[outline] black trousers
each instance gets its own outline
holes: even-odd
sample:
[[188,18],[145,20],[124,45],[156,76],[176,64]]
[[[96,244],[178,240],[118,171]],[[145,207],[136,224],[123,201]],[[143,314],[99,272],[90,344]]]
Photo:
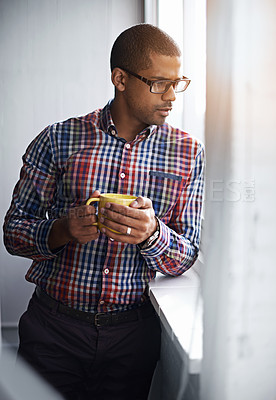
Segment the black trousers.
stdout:
[[68,400],[147,400],[152,378],[160,352],[160,339],[161,333],[159,319],[155,314],[147,318],[132,322],[125,322],[115,326],[97,327],[91,324],[48,309],[37,298],[34,293],[27,310],[22,316],[19,323],[19,332],[20,342],[18,354],[34,367],[44,378]]

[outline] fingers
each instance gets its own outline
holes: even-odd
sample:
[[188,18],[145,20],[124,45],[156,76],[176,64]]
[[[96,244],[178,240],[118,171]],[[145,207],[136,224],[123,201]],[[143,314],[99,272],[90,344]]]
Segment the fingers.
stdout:
[[131,230],[131,235],[136,237],[139,239],[142,235],[142,237],[147,234],[148,227],[150,223],[151,216],[154,212],[150,213],[143,210],[135,209],[131,210],[130,207],[126,207],[122,206],[125,208],[118,207],[116,212],[111,209],[101,209],[101,215],[100,222],[108,228],[114,230],[122,234],[126,234],[129,227]]
[[[105,226],[108,230],[115,231],[115,233],[119,233],[120,235],[131,236],[139,236],[139,229],[132,225],[122,225],[122,224],[105,218],[101,218],[100,222]],[[105,232],[104,227],[102,230],[104,234]]]
[[[137,229],[135,225],[137,225],[137,220],[128,218],[128,217],[116,213],[116,215],[117,221],[109,219],[103,216],[100,218],[100,222],[105,226],[100,229],[105,234],[111,239],[122,242],[134,243],[142,241],[140,238],[141,230]],[[121,222],[124,221],[124,224]],[[113,213],[110,214],[113,215]]]
[[68,211],[68,217],[71,218],[80,218],[85,217],[91,215],[95,215],[96,211],[94,206],[92,205],[82,205],[82,206],[71,208]]
[[148,198],[140,196],[130,204],[131,209],[132,208],[142,208],[140,209],[152,208],[152,201]]
[[96,191],[94,191],[89,199],[87,199],[86,204],[90,205],[90,204],[94,202],[92,199],[98,198],[100,197],[100,193],[97,189]]
[[[138,228],[139,225],[141,220],[145,218],[146,217],[142,214],[144,213],[137,212],[140,210],[129,210],[129,207],[125,207],[125,209],[120,209],[120,213],[119,211],[114,211],[110,209],[104,209],[100,210],[101,214],[101,218],[108,220],[114,221],[116,223],[120,225],[130,226],[134,228]],[[100,222],[102,222],[102,219],[100,219]]]
[[94,206],[83,205],[83,206],[73,208],[69,210],[67,219],[68,229],[72,239],[81,244],[84,244],[99,237],[98,226],[94,225],[97,221],[97,218],[95,214],[95,210]]
[[138,197],[129,207],[113,203],[106,203],[105,208],[101,209],[100,211],[102,215],[99,221],[105,226],[100,230],[110,238],[117,241],[135,244],[140,243],[149,237],[156,229],[156,223],[155,214],[153,209],[151,200],[143,197]]
[[70,231],[72,239],[76,242],[80,244],[85,244],[93,240],[95,240],[99,238],[99,234],[98,227],[96,226],[79,227],[73,226],[74,227],[70,227]]
[[[111,221],[109,221],[111,226],[107,227],[107,225],[100,230],[110,238],[108,239],[114,240],[118,242],[120,242],[132,244],[137,244],[143,241],[141,238],[141,232],[133,228],[128,227],[116,224],[115,224]],[[118,231],[114,232],[114,228],[116,227]],[[113,228],[110,227],[113,226]]]
[[152,203],[150,199],[140,196],[129,205],[131,206],[126,206],[114,203],[106,203],[105,208],[101,209],[101,213],[111,219],[120,221],[122,223],[130,223],[124,217],[133,219],[140,220],[147,214],[142,210],[152,209]]
[[[134,244],[140,243],[149,237],[156,230],[156,220],[151,200],[140,196],[128,206],[130,207],[114,203],[106,203],[104,208],[100,210],[101,216],[100,222],[105,226],[100,230],[111,239],[116,241]],[[68,216],[68,228],[72,238],[79,243],[84,244],[99,237],[98,228],[96,224],[97,220],[96,211],[94,205],[84,205],[70,209]],[[99,197],[100,191],[95,191],[91,197]]]
[[92,194],[91,198],[92,197],[99,197],[101,193],[100,192],[99,190],[95,190]]

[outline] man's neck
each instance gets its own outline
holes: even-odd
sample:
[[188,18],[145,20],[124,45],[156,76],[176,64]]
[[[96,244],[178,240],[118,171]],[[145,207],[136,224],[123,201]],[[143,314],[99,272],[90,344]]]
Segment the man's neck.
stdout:
[[146,125],[143,125],[133,118],[130,117],[128,113],[126,108],[119,100],[115,98],[111,105],[111,114],[112,118],[117,130],[119,137],[124,138],[127,142],[134,140],[138,133],[139,133],[146,128]]

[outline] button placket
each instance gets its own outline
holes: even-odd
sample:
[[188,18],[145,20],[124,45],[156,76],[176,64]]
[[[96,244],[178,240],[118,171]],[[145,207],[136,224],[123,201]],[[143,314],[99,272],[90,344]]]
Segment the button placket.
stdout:
[[131,143],[125,142],[122,151],[121,165],[120,166],[118,177],[119,178],[118,183],[118,188],[117,186],[118,193],[124,193],[128,188],[128,171],[130,164],[132,145]]

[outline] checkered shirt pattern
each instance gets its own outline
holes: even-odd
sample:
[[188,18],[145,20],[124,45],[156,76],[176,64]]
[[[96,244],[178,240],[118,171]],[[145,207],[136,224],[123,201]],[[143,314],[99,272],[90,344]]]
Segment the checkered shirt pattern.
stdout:
[[[54,298],[71,307],[88,312],[122,311],[140,303],[149,281],[153,279],[157,271],[167,275],[177,276],[189,269],[196,260],[199,250],[204,177],[204,150],[201,142],[182,131],[174,128],[166,123],[160,126],[149,126],[128,143],[118,135],[110,114],[110,102],[103,108],[84,116],[73,118],[48,126],[31,142],[24,155],[20,178],[15,187],[11,205],[6,216],[4,226],[4,240],[7,249],[11,254],[31,258],[33,262],[26,275],[27,280],[39,286]],[[48,248],[48,238],[53,222],[66,214],[69,208],[84,204],[95,190],[105,193],[120,193],[151,198],[160,227],[160,235],[156,242],[148,248],[140,250],[139,246],[111,241],[102,232],[99,238],[84,245],[72,241],[54,253]]]

